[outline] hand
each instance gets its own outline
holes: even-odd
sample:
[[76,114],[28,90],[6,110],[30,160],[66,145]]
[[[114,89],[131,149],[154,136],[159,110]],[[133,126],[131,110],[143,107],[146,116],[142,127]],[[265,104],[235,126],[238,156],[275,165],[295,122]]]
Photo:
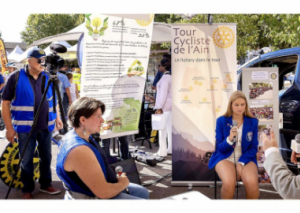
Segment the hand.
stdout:
[[291,157],[291,162],[294,162],[292,163],[297,164],[297,158],[299,158],[300,156],[300,154],[298,154],[293,151]]
[[156,90],[156,87],[154,86],[151,87],[152,90]]
[[68,105],[71,105],[72,103],[73,102],[69,100]]
[[121,176],[118,177],[118,182],[125,186],[126,188],[129,184],[129,180],[126,175],[126,173],[122,173]]
[[63,128],[63,124],[62,121],[59,116],[57,116],[56,121],[56,126],[58,130],[62,129]]
[[155,114],[163,114],[162,110],[160,109],[159,109],[155,111]]
[[11,129],[7,129],[6,136],[7,140],[12,144],[14,144],[15,141],[14,140],[15,137],[18,138],[18,136],[14,129],[13,128]]
[[238,136],[237,135],[237,127],[232,127],[230,131],[229,140],[232,141],[234,137]]
[[276,141],[275,135],[273,130],[271,130],[270,133],[271,139],[269,139],[267,135],[263,132],[262,133],[263,146],[263,150],[265,151],[269,148],[273,147],[277,147],[278,149],[278,145]]
[[243,166],[239,163],[238,162],[236,167],[237,173],[237,180],[241,180]]

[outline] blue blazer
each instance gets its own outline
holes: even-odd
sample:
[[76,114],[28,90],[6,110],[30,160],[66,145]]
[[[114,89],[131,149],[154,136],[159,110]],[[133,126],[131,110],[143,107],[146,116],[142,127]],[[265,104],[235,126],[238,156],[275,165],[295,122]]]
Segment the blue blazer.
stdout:
[[[216,149],[211,157],[208,165],[211,170],[218,162],[227,158],[232,154],[234,149],[231,145],[226,142],[227,138],[230,134],[230,129],[231,129],[230,125],[232,125],[232,116],[228,117],[222,116],[217,119],[216,126]],[[256,155],[258,146],[258,121],[256,118],[252,118],[245,116],[244,117],[242,136],[242,141],[241,145],[242,149],[242,154],[238,162],[243,162],[245,165],[251,161],[252,161],[257,165]]]

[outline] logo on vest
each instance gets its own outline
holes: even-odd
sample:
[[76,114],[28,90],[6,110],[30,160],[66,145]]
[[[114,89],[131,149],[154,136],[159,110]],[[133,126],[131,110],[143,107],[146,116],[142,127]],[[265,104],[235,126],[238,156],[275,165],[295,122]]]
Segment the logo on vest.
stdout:
[[253,133],[252,132],[248,132],[246,137],[247,141],[252,141]]

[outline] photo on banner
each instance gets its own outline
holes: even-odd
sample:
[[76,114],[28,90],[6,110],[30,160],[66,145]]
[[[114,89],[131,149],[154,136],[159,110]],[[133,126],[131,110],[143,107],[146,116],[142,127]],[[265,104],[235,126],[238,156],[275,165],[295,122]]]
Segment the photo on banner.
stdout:
[[141,111],[141,106],[146,78],[152,34],[154,15],[150,13],[149,20],[130,19],[106,15],[94,14],[86,14],[84,36],[81,85],[81,97],[88,96],[100,100],[106,104],[106,110],[103,116],[105,121],[100,132],[102,139],[116,137],[138,133],[138,127]]
[[271,182],[270,178],[265,169],[263,165],[265,158],[265,154],[263,148],[262,133],[265,133],[270,139],[270,131],[273,130],[275,134],[276,140],[279,141],[279,103],[278,96],[278,67],[264,67],[260,68],[246,68],[242,69],[242,91],[246,94],[247,100],[249,104],[249,109],[253,116],[254,116],[259,120],[258,129],[258,143],[259,141],[258,150],[256,157],[258,168],[258,177],[259,183],[269,183]]
[[210,184],[214,179],[214,170],[208,169],[208,163],[211,155],[215,148],[215,137],[216,119],[226,112],[227,104],[232,93],[237,89],[236,76],[236,24],[220,23],[215,23],[211,25],[207,24],[174,24],[171,26],[172,72],[172,120],[173,125],[172,144],[173,148],[172,155],[172,185],[179,185],[192,181],[195,185],[195,181],[201,185]]

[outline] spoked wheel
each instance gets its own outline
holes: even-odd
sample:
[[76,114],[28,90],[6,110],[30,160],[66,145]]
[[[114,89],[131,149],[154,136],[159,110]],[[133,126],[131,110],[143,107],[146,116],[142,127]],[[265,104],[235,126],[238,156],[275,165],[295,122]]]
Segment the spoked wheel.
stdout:
[[[0,160],[0,177],[4,183],[8,186],[9,186],[13,178],[13,176],[17,168],[16,168],[19,162],[19,150],[17,142],[13,144],[9,143],[2,154]],[[34,176],[33,178],[35,182],[38,179],[40,175],[39,170],[39,156],[38,151],[36,146],[33,162],[34,164]],[[21,170],[20,168],[14,181],[12,185],[13,188],[23,188],[23,184],[20,179]]]

